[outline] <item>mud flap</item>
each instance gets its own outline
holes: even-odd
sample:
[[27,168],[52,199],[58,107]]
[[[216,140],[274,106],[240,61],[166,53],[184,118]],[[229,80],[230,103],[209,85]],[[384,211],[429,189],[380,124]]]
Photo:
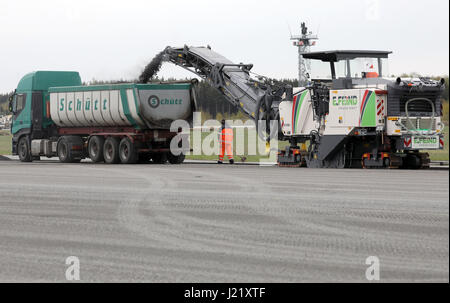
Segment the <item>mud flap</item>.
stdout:
[[344,144],[348,141],[349,136],[343,135],[328,135],[326,136],[322,136],[320,139],[320,144],[318,150],[318,160],[324,161],[328,158],[332,157],[334,153],[343,148]]

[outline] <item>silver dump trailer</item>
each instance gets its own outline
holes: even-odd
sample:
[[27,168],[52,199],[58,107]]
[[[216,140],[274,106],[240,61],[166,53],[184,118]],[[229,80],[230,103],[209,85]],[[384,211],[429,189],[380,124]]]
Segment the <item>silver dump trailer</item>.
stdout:
[[132,127],[136,129],[169,129],[172,122],[179,119],[187,120],[191,119],[195,103],[192,84],[187,83],[180,84],[125,84],[101,86],[58,87],[50,89],[50,114],[51,118],[57,126],[65,128],[77,127],[116,127],[121,126]]

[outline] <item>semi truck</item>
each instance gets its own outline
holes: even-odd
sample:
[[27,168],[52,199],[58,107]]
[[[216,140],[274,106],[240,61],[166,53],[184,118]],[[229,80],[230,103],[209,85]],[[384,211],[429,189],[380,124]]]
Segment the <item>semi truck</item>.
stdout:
[[[308,86],[295,88],[251,72],[252,64],[236,64],[212,50],[210,46],[204,47],[166,47],[163,59],[186,69],[201,77],[225,96],[229,102],[241,109],[247,116],[265,126],[266,137],[277,136],[279,140],[291,142],[288,146],[278,154],[278,165],[283,166],[303,166],[319,168],[350,168],[354,167],[375,168],[389,167],[406,168],[426,168],[430,166],[430,159],[427,150],[444,149],[441,95],[445,84],[444,79],[437,81],[427,78],[390,78],[387,72],[387,62],[390,51],[352,50],[323,51],[303,54],[303,57],[321,65],[312,68],[316,75],[311,75]],[[271,126],[270,120],[277,123],[277,133]]]
[[87,157],[96,162],[132,164],[138,162],[147,162],[181,164],[184,160],[184,151],[181,144],[179,149],[170,149],[170,141],[182,130],[170,130],[172,121],[180,119],[191,122],[196,106],[194,81],[149,84],[131,83],[104,85],[82,85],[79,73],[70,71],[37,71],[25,75],[20,81],[14,93],[10,98],[10,110],[13,114],[11,128],[12,136],[12,155],[18,155],[21,162],[29,162],[45,157],[58,157],[61,162],[68,163],[79,162]]

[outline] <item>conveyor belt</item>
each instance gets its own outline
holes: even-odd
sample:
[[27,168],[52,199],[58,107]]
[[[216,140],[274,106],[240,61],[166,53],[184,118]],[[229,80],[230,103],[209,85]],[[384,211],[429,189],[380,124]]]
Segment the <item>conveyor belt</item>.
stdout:
[[241,108],[246,114],[254,119],[257,118],[258,104],[259,100],[265,96],[266,90],[262,89],[256,82],[251,79],[249,72],[253,65],[235,64],[223,56],[213,51],[208,47],[185,47],[183,48],[171,48],[169,47],[165,50],[167,55],[165,59],[194,73],[206,80],[214,87],[224,94],[231,103]]

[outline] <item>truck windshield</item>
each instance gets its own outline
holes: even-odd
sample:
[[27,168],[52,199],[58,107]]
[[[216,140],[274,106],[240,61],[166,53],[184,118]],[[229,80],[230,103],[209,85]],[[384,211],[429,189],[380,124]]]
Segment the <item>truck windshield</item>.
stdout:
[[336,63],[336,78],[377,78],[382,77],[388,74],[387,59],[383,58],[356,58],[351,60],[346,60],[340,61]]
[[310,60],[310,79],[314,80],[316,79],[320,79],[331,80],[332,76],[329,62],[325,62],[318,60]]
[[[373,78],[386,77],[388,74],[388,60],[385,58],[354,58],[356,59],[342,60],[334,63],[335,66],[336,78]],[[310,72],[311,79],[332,79],[330,63],[317,60],[312,60],[311,63],[311,74]]]

